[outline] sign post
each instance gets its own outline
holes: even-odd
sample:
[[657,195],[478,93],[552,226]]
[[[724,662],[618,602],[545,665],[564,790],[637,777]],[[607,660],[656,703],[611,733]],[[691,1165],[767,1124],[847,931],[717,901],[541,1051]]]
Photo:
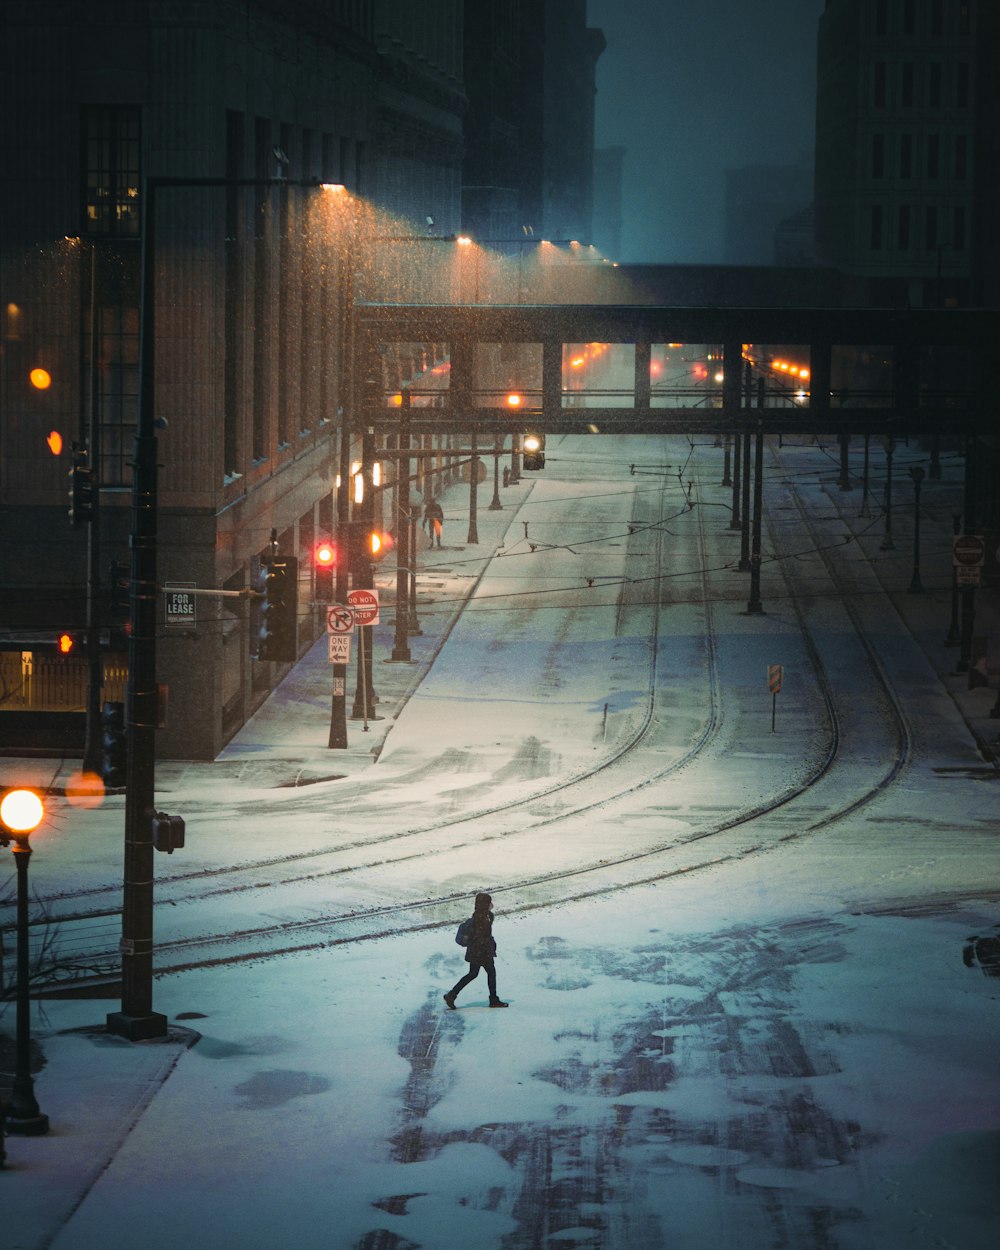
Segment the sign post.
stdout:
[[783,672],[783,666],[775,664],[768,666],[768,683],[772,698],[772,710],[771,729],[772,735],[775,731],[776,711],[776,703],[777,695],[780,691],[782,686]]
[[330,731],[328,745],[329,749],[347,749],[346,704],[346,673],[350,655],[351,636],[354,628],[354,612],[349,606],[334,604],[327,608],[326,620],[329,652],[329,661],[333,666],[333,676]]
[[348,592],[347,599],[353,613],[354,623],[360,627],[359,640],[357,695],[352,717],[362,719],[364,732],[368,731],[373,699],[373,685],[371,677],[372,649],[372,626],[379,624],[379,594],[376,588],[356,588]]

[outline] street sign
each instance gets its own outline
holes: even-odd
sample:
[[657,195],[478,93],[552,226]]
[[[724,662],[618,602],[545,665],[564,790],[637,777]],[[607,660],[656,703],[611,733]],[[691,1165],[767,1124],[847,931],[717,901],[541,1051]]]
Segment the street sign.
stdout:
[[976,587],[981,585],[981,570],[985,561],[985,541],[982,536],[965,534],[955,536],[953,540],[953,564],[956,571],[956,581],[958,585]]
[[164,583],[165,623],[166,627],[194,629],[196,623],[196,596],[187,592],[196,589],[196,583]]
[[327,609],[326,624],[327,632],[331,634],[350,634],[353,630],[355,622],[355,613],[351,607],[334,603]]
[[768,679],[769,689],[772,694],[777,694],[781,690],[783,675],[783,665],[768,665]]
[[357,589],[349,591],[347,596],[348,602],[353,610],[354,623],[360,626],[379,624],[379,602],[378,591],[373,589]]
[[953,542],[953,562],[956,567],[973,567],[982,566],[985,559],[985,540],[981,535],[955,535]]
[[329,633],[328,638],[328,658],[330,664],[343,665],[349,664],[351,648],[352,633]]

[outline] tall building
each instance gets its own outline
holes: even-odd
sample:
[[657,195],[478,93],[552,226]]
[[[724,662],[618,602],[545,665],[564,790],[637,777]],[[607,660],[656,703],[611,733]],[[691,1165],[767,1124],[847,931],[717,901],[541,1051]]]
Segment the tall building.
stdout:
[[592,229],[593,155],[596,62],[605,45],[601,31],[586,27],[586,0],[465,0],[464,66],[468,107],[465,120],[465,158],[463,188],[463,229],[478,239],[517,240],[526,237],[570,239],[589,244]]
[[[349,310],[353,299],[422,299],[425,263],[463,223],[463,196],[484,182],[487,236],[543,223],[545,197],[589,211],[591,170],[586,141],[546,170],[544,135],[565,130],[565,112],[545,122],[547,63],[573,91],[591,137],[593,45],[581,0],[429,0],[421,6],[402,0],[135,0],[11,0],[0,7],[0,156],[5,174],[0,227],[0,746],[80,751],[87,690],[115,703],[124,697],[129,652],[113,605],[129,565],[136,510],[132,487],[139,384],[139,324],[155,330],[157,680],[170,689],[156,751],[165,758],[213,758],[287,672],[287,664],[258,658],[260,568],[274,550],[298,559],[298,649],[301,654],[325,629],[310,558],[316,541],[346,519],[349,469],[363,442],[352,421],[355,379]],[[74,443],[95,475],[98,522],[71,530],[66,510]],[[102,623],[99,682],[89,681],[81,646],[58,653],[58,634],[78,635],[88,620],[88,596]],[[433,343],[383,363],[394,387],[406,382],[448,347]],[[445,485],[458,471],[445,433],[433,435],[420,469]],[[140,287],[140,250],[149,237],[154,245],[155,296],[146,299]],[[226,592],[187,597],[187,611],[169,610],[189,588]],[[549,57],[547,29],[570,41]],[[391,479],[382,497],[391,516]]]
[[984,75],[996,79],[985,51],[992,41],[980,39],[980,32],[996,24],[995,15],[983,23],[983,13],[994,6],[979,0],[828,0],[819,23],[816,132],[816,224],[819,258],[853,278],[855,302],[891,306],[967,305],[976,298],[977,240],[975,228],[980,180],[988,173],[976,153],[984,126],[997,130],[996,90],[990,103],[984,94]]

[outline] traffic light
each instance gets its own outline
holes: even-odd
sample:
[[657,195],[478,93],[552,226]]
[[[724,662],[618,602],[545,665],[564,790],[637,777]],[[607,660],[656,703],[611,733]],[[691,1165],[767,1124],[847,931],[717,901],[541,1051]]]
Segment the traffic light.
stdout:
[[545,462],[545,435],[534,432],[529,432],[524,434],[522,442],[523,460],[523,470],[540,470],[544,468]]
[[297,657],[297,628],[298,560],[293,557],[274,557],[262,565],[261,571],[263,600],[260,610],[260,624],[257,659],[292,663]]
[[87,452],[74,443],[72,451],[72,465],[69,471],[70,482],[69,495],[69,519],[72,526],[76,527],[91,520],[93,515],[93,480],[92,471],[89,466]]
[[381,560],[392,550],[393,544],[391,535],[366,522],[353,521],[348,524],[348,550],[349,570],[354,581],[370,572],[371,566]]
[[57,637],[55,646],[57,653],[66,656],[74,655],[77,652],[81,642],[80,636],[74,633],[66,632],[62,632]]
[[127,741],[125,723],[125,705],[121,702],[105,702],[102,711],[102,742],[103,752],[101,774],[106,787],[116,789],[126,785],[126,773]]
[[322,540],[314,546],[313,556],[315,583],[315,598],[317,602],[326,603],[333,603],[333,578],[337,563],[337,548],[331,540]]
[[155,850],[172,854],[175,849],[182,849],[185,844],[185,823],[183,818],[163,812],[157,812],[152,819],[153,846]]

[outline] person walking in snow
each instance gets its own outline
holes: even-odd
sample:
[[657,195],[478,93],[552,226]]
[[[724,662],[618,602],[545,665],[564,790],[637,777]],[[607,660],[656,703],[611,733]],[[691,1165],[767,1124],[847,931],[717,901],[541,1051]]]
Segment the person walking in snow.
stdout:
[[481,892],[476,895],[473,915],[470,922],[471,932],[466,949],[465,959],[470,965],[469,972],[457,982],[453,988],[442,996],[450,1009],[455,1009],[455,1000],[462,989],[478,977],[481,967],[486,970],[489,993],[489,1007],[502,1008],[509,1006],[497,996],[495,964],[496,943],[492,935],[493,912],[491,907],[492,901],[490,894]]
[[423,523],[424,527],[428,533],[432,548],[436,542],[437,547],[441,548],[441,543],[444,515],[441,506],[433,497],[429,497],[424,510]]

